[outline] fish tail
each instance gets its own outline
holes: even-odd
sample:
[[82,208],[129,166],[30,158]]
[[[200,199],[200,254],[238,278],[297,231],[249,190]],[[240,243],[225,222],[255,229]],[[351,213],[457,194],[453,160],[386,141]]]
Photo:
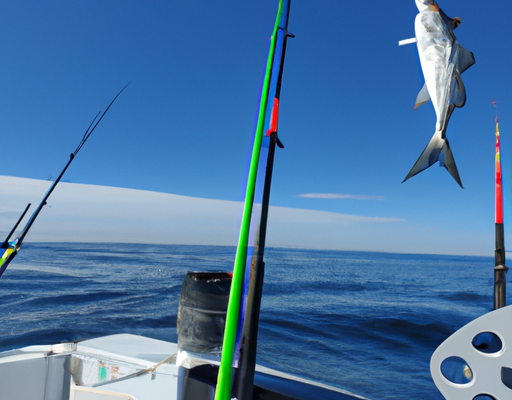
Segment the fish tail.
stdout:
[[425,148],[416,162],[402,183],[417,174],[428,168],[439,161],[440,166],[444,166],[460,186],[463,188],[454,158],[447,139],[442,137],[442,131],[436,131],[428,144]]

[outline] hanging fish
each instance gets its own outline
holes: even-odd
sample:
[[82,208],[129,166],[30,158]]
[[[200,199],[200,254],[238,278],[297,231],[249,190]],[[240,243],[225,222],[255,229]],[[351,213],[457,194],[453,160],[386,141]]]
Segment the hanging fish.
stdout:
[[446,135],[446,131],[449,119],[455,107],[463,107],[466,101],[466,92],[461,76],[463,72],[475,63],[473,54],[460,46],[454,34],[454,29],[460,25],[460,18],[450,18],[442,11],[434,0],[415,0],[419,12],[415,20],[415,39],[402,41],[398,44],[404,44],[416,42],[425,84],[419,93],[416,100],[415,109],[431,99],[435,110],[437,119],[435,132],[432,138],[406,177],[403,182],[439,161],[440,166],[445,167],[461,187],[463,187]]

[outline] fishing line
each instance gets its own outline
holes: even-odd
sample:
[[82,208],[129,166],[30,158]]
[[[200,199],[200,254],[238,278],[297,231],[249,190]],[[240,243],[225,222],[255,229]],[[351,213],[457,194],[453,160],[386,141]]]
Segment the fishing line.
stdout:
[[[125,89],[131,82],[128,82],[118,93],[113,99],[105,110],[101,115],[97,121],[98,115],[100,115],[101,111],[99,112],[98,113],[89,126],[83,136],[82,140],[74,152],[73,155],[74,156],[77,154],[82,147],[101,121],[112,105],[118,97]],[[94,124],[94,125],[91,130],[91,126],[93,125]],[[96,124],[93,123],[96,121]]]

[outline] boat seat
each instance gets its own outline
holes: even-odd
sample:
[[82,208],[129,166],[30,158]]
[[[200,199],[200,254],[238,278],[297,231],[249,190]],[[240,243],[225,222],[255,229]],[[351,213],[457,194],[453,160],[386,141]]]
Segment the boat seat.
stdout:
[[445,398],[451,400],[465,399],[474,400],[504,400],[512,398],[512,331],[509,324],[512,319],[512,305],[488,313],[474,320],[454,333],[439,346],[432,356],[430,366],[431,374],[436,385]]

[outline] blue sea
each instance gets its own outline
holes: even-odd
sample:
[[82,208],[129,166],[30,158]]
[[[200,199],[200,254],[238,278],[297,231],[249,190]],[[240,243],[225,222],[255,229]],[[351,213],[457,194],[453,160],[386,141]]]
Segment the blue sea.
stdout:
[[[373,399],[443,399],[430,378],[429,365],[431,354],[439,344],[453,332],[473,319],[491,310],[494,258],[476,257],[268,248],[265,255],[266,267],[259,336],[258,364],[333,385]],[[46,344],[118,333],[132,333],[170,341],[177,341],[176,322],[181,285],[187,271],[232,271],[235,247],[162,245],[67,243],[26,243],[0,280],[0,351],[33,344]]]

